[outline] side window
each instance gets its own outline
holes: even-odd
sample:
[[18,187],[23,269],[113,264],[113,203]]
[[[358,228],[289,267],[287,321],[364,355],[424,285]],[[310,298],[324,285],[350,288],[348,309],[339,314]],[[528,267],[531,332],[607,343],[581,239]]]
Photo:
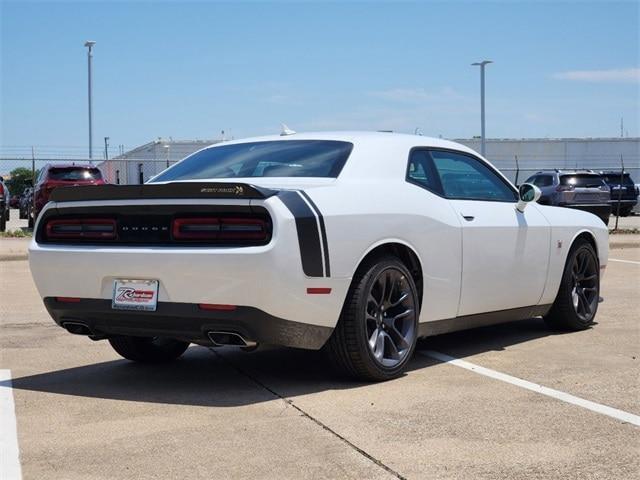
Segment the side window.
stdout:
[[440,180],[445,197],[452,199],[478,200],[512,202],[517,200],[515,191],[498,175],[490,168],[478,159],[462,154],[451,152],[433,150],[431,155]]
[[537,175],[534,175],[526,179],[524,183],[531,183],[535,185],[537,185],[538,177]]
[[534,184],[539,187],[545,187],[550,186],[553,184],[553,180],[552,176],[548,175],[541,175],[539,176],[538,176],[537,180]]
[[437,174],[433,167],[429,152],[425,150],[415,150],[411,152],[407,174],[407,179],[411,182],[430,190],[440,193],[438,187]]
[[546,183],[549,179],[550,178],[546,175],[535,175],[531,177],[524,183],[530,183],[539,187],[544,186],[545,186],[545,181]]

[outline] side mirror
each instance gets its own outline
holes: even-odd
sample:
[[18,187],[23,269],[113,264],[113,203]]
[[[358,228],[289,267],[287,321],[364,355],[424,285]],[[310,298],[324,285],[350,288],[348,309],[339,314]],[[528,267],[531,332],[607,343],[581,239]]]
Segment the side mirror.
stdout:
[[527,183],[521,184],[518,190],[519,198],[516,208],[519,212],[524,212],[525,208],[528,203],[537,201],[541,195],[541,190],[537,186]]

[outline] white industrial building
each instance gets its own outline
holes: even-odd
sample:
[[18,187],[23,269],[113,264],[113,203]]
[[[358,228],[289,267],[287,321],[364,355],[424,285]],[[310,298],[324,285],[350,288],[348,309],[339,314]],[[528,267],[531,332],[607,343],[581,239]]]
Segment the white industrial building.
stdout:
[[130,150],[112,159],[106,160],[98,164],[104,175],[110,183],[127,184],[141,184],[162,171],[172,164],[184,158],[192,153],[205,147],[219,142],[222,140],[177,140],[160,138]]
[[[591,169],[596,171],[620,169],[622,158],[626,170],[630,171],[634,179],[640,178],[640,137],[629,138],[565,138],[551,139],[547,138],[529,139],[487,139],[486,144],[486,157],[498,168],[514,181],[516,171],[519,166],[520,171],[519,180],[523,180],[531,174],[541,169],[570,169],[574,168]],[[479,152],[481,142],[479,138],[472,139],[456,139],[455,141],[463,144]]]
[[[519,167],[518,181],[521,181],[540,169],[563,169],[580,168],[598,170],[612,170],[619,169],[623,158],[625,168],[637,182],[640,178],[640,138],[569,138],[549,139],[545,138],[529,139],[486,139],[486,157],[512,180],[516,180],[516,172]],[[142,183],[163,170],[169,165],[206,146],[217,143],[224,140],[172,140],[158,139],[129,151],[119,156],[98,164],[110,183],[133,184]],[[480,152],[480,138],[454,140]]]

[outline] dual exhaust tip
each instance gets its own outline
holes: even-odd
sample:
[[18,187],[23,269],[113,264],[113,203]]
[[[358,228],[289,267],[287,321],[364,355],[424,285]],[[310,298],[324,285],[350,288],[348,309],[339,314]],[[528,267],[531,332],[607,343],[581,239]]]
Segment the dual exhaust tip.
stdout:
[[253,348],[257,347],[257,342],[245,338],[236,332],[220,331],[209,331],[207,334],[214,346],[233,346],[247,348]]
[[[235,332],[221,331],[210,331],[206,333],[214,346],[232,346],[246,348],[253,348],[257,347],[257,342],[245,338],[241,335]],[[95,334],[88,325],[80,322],[68,321],[61,325],[71,334],[87,336],[94,336]]]
[[86,324],[79,322],[69,322],[64,322],[62,325],[69,333],[77,335],[92,336],[95,334]]

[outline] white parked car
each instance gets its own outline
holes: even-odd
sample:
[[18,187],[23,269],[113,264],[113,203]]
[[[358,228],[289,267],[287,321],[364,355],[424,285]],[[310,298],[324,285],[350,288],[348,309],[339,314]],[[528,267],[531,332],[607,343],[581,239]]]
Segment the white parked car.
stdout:
[[517,190],[497,169],[466,146],[438,139],[400,134],[344,132],[263,137],[222,143],[203,149],[164,171],[145,185],[57,188],[39,217],[30,251],[30,264],[35,283],[53,320],[70,332],[108,340],[119,354],[134,361],[155,362],[177,359],[191,343],[209,346],[235,345],[247,348],[260,343],[325,350],[346,372],[361,379],[382,380],[398,376],[405,368],[420,337],[541,315],[552,328],[580,330],[592,325],[599,301],[599,282],[608,257],[608,230],[600,220],[590,213],[535,204],[540,190],[526,183]]

